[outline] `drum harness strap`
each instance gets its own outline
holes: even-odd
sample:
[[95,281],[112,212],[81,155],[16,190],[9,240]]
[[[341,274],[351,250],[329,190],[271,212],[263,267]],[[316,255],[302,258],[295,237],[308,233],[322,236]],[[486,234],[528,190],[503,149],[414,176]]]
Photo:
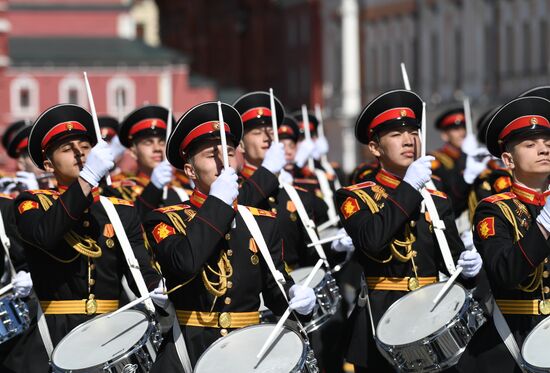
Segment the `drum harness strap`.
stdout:
[[181,202],[185,202],[189,200],[189,196],[188,195],[183,188],[177,187],[172,186],[171,189],[173,189],[181,200]]
[[[290,185],[286,183],[281,183],[281,185],[285,190],[288,195],[295,206],[299,217],[306,230],[311,242],[316,242],[320,240],[315,230],[315,224],[309,217],[301,199],[295,188]],[[330,270],[330,267],[325,253],[321,244],[316,244],[314,247],[318,255],[323,261],[326,267]]]
[[315,169],[315,173],[317,177],[321,191],[323,195],[323,199],[328,207],[328,211],[329,221],[335,221],[335,225],[339,220],[336,220],[338,216],[336,210],[334,203],[333,197],[333,193],[330,187],[327,177],[326,173],[322,170],[318,169]]
[[525,373],[526,371],[524,368],[524,362],[520,350],[514,337],[502,313],[499,308],[494,299],[493,300],[493,321],[498,333],[502,339],[505,345],[516,362],[519,368]]

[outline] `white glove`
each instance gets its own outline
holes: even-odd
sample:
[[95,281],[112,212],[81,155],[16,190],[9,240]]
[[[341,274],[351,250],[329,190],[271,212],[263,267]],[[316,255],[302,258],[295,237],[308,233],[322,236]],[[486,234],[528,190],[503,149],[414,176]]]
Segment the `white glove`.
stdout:
[[331,245],[331,249],[336,252],[353,252],[355,249],[351,238],[347,233],[344,228],[340,228],[338,231],[337,235],[345,234],[346,236],[345,237],[338,240],[333,241]]
[[540,212],[536,219],[536,221],[540,224],[549,232],[550,232],[550,201],[547,201],[547,202],[543,208]]
[[297,152],[295,156],[295,162],[298,167],[301,168],[306,164],[307,160],[311,157],[315,147],[315,144],[310,140],[304,140],[298,144],[298,148]]
[[431,168],[431,162],[436,159],[432,156],[423,156],[411,163],[406,172],[405,177],[402,179],[409,184],[418,191],[423,188],[425,184],[431,180],[432,171]]
[[[467,156],[465,169],[463,175],[464,181],[468,184],[472,184],[479,174],[485,170],[487,166],[487,163],[491,158],[486,148],[481,147],[471,151]],[[479,157],[485,154],[487,155],[483,159],[479,160]]]
[[329,145],[327,140],[326,137],[322,136],[323,137],[318,137],[315,141],[315,145],[313,150],[312,157],[317,160],[318,160],[323,156],[327,154],[328,154],[329,149]]
[[236,172],[233,168],[229,167],[228,169],[223,169],[217,179],[211,184],[209,195],[211,195],[218,198],[227,204],[232,206],[233,202],[237,199],[239,191],[238,178]]
[[463,269],[461,275],[466,278],[471,278],[476,276],[479,272],[482,266],[483,261],[480,255],[474,247],[472,250],[466,250],[461,253],[459,259],[456,264],[460,265]]
[[290,299],[289,304],[289,308],[293,310],[302,315],[306,315],[310,314],[313,310],[316,304],[316,297],[314,291],[309,287],[304,286],[296,284],[291,287],[289,291]]
[[461,148],[463,152],[469,155],[474,153],[478,148],[479,146],[476,136],[474,134],[468,133],[470,134],[467,134],[462,144]]
[[12,281],[14,292],[16,296],[21,297],[27,297],[30,293],[32,289],[33,284],[30,273],[25,271],[19,271],[14,277]]
[[115,160],[116,159],[117,159],[123,155],[126,150],[125,146],[121,144],[119,137],[116,134],[112,139],[110,143],[111,149]]
[[468,250],[474,247],[473,238],[473,234],[472,230],[466,230],[460,234],[460,237],[466,249]]
[[151,181],[156,188],[161,189],[171,181],[173,177],[173,169],[170,163],[166,159],[159,163],[153,170],[151,177]]
[[292,175],[288,172],[286,170],[282,169],[280,172],[279,177],[279,181],[287,184],[292,185],[294,180]]
[[262,166],[267,169],[274,174],[276,174],[280,172],[286,164],[284,148],[284,144],[272,142],[271,146],[267,151],[264,159],[262,163]]
[[168,296],[167,294],[164,294],[164,287],[163,280],[161,280],[158,285],[150,294],[150,296],[153,302],[158,306],[164,309],[166,309],[168,305],[169,301]]
[[100,140],[91,150],[87,157],[83,168],[80,172],[80,177],[94,187],[98,185],[100,181],[114,166],[114,158],[109,144],[103,140]]
[[27,190],[35,190],[39,189],[38,180],[37,182],[36,176],[34,173],[25,171],[20,171],[16,172],[16,181],[17,181],[24,184],[25,185]]

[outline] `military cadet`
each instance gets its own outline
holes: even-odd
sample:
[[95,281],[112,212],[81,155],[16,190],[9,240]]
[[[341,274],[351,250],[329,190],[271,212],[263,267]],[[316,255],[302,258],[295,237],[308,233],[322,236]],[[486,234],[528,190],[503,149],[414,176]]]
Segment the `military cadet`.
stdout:
[[369,161],[363,162],[356,167],[352,172],[350,176],[350,183],[351,185],[360,183],[364,181],[370,176],[367,176],[373,173],[378,171],[379,165],[375,159],[374,161]]
[[[58,185],[57,190],[35,190],[23,192],[15,201],[17,224],[34,284],[34,288],[45,316],[54,346],[75,327],[99,314],[116,311],[122,291],[121,279],[124,274],[131,288],[135,289],[133,278],[105,210],[99,202],[99,182],[115,164],[108,144],[101,140],[97,142],[91,114],[78,105],[62,104],[49,108],[37,119],[30,134],[28,147],[30,156],[36,166],[54,174]],[[131,202],[110,197],[120,218],[140,267],[148,288],[157,292],[151,297],[160,304],[166,301],[166,296],[157,293],[161,291],[159,274],[150,266],[150,258],[144,246],[139,218]],[[43,371],[49,362],[43,348],[37,352],[29,364],[34,365],[26,372]]]
[[[182,190],[176,190],[169,185],[173,178],[173,168],[165,158],[165,143],[168,115],[168,110],[162,106],[149,105],[137,109],[126,117],[120,127],[119,136],[121,144],[130,149],[132,156],[137,160],[137,176],[122,181],[116,188],[124,199],[134,201],[142,219],[147,212],[159,207],[175,204],[187,199],[187,194]],[[164,187],[168,188],[164,199]]]
[[[501,158],[507,168],[511,170],[513,182],[510,192],[496,194],[481,201],[477,207],[474,218],[474,242],[482,257],[495,300],[507,323],[520,349],[526,336],[541,321],[550,314],[550,285],[548,259],[550,255],[550,205],[546,203],[548,192],[548,178],[550,174],[550,101],[540,97],[524,97],[513,100],[500,108],[491,118],[487,126],[486,139],[488,149],[494,157]],[[477,357],[478,371],[491,372],[521,372],[519,368],[494,328],[479,343],[481,352]]]
[[[404,295],[422,286],[437,282],[439,271],[446,271],[439,248],[431,228],[431,219],[421,211],[422,196],[419,192],[430,179],[433,156],[415,157],[420,151],[419,124],[422,118],[422,102],[419,96],[408,90],[393,90],[380,95],[367,105],[358,118],[355,129],[357,139],[368,146],[373,155],[377,157],[380,164],[380,170],[366,182],[341,189],[336,193],[336,200],[343,226],[351,238],[355,251],[355,258],[362,264],[370,297],[374,326],[378,323],[386,309]],[[370,322],[364,307],[356,307],[349,320],[349,340],[347,360],[355,364],[356,372],[370,371],[385,372],[394,370],[377,349],[371,333]],[[445,235],[453,256],[464,269],[461,276],[470,277],[476,276],[482,264],[478,253],[465,251],[456,229],[452,208],[446,195],[439,191],[429,190],[441,218],[446,226]],[[350,242],[340,242],[350,247]]]
[[[218,105],[214,102],[207,102],[194,107],[181,117],[168,141],[167,158],[175,168],[184,170],[186,174],[195,184],[195,189],[188,203],[160,208],[149,214],[144,224],[148,239],[166,278],[169,296],[175,306],[178,319],[192,365],[211,343],[235,329],[259,323],[259,295],[261,291],[266,305],[277,314],[281,314],[286,306],[283,296],[258,249],[257,245],[240,214],[235,212],[235,204],[239,191],[236,171],[235,148],[240,141],[243,129],[239,113],[231,106],[222,103],[224,123],[220,126],[218,118]],[[287,280],[285,288],[290,294],[290,307],[300,314],[310,314],[316,299],[311,289],[292,284],[292,280],[286,274],[283,263],[283,243],[277,227],[274,213],[249,206],[266,241],[276,268],[284,274]],[[173,339],[167,338],[163,344],[153,371],[166,372],[182,372],[182,367],[175,357]],[[221,128],[226,132],[228,157],[230,167],[222,170],[222,151],[219,132]],[[243,354],[252,352],[243,350]]]
[[114,117],[106,115],[102,115],[98,117],[101,136],[102,139],[111,145],[111,150],[115,160],[115,168],[110,172],[111,180],[117,184],[116,182],[120,181],[128,177],[121,169],[118,164],[127,150],[125,146],[121,144],[118,136],[118,132],[120,125],[119,121]]

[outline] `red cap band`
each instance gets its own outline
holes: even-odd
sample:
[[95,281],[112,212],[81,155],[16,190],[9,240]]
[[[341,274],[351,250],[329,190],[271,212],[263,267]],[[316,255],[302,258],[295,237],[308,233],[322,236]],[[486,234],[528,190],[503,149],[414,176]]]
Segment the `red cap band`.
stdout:
[[17,145],[16,150],[16,152],[19,153],[20,151],[28,146],[28,137],[26,137]]
[[249,120],[259,118],[263,116],[271,117],[272,113],[270,109],[265,107],[257,107],[248,110],[240,116],[243,122],[243,123],[249,121]]
[[465,122],[465,117],[463,113],[456,113],[446,116],[441,122],[441,127],[446,127],[451,125],[458,124]]
[[533,125],[537,125],[550,128],[550,122],[544,117],[537,115],[528,115],[517,118],[505,126],[499,135],[500,141],[513,131],[519,129],[526,127],[529,127]]
[[[309,124],[310,132],[313,132],[315,129],[314,125],[310,120]],[[299,122],[299,126],[300,130],[302,130],[303,131],[305,127],[304,122]]]
[[[180,151],[184,151],[191,142],[198,137],[206,134],[215,132],[219,132],[219,121],[211,121],[200,124],[188,133],[186,137],[184,138],[180,147]],[[224,128],[226,133],[230,134],[230,128],[227,123],[224,123]]]
[[373,131],[375,127],[387,121],[392,120],[403,118],[407,117],[408,118],[416,119],[416,115],[412,109],[404,107],[395,108],[389,109],[376,116],[371,122],[369,128],[370,131]]
[[150,119],[145,119],[140,121],[132,126],[129,132],[129,135],[132,136],[141,131],[148,129],[154,129],[156,128],[167,129],[167,125],[166,122],[160,119],[156,118],[148,118]]
[[278,128],[278,134],[288,134],[295,135],[294,131],[293,131],[292,127],[285,125],[283,125]]
[[44,137],[41,143],[42,148],[45,148],[51,139],[55,136],[64,132],[69,132],[75,130],[83,131],[87,132],[86,127],[80,123],[75,121],[70,121],[66,122],[63,122],[56,125],[49,130]]

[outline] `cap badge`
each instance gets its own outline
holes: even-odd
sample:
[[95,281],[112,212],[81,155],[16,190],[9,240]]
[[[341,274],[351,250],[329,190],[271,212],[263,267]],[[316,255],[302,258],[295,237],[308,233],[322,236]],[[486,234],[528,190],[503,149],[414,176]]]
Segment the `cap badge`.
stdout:
[[213,130],[218,131],[220,129],[220,125],[219,122],[214,122],[212,125]]
[[73,128],[73,124],[71,123],[67,123],[66,125],[66,129],[69,131],[71,131]]
[[157,124],[157,120],[156,119],[152,121],[151,125],[151,129],[155,130],[153,129],[155,129]]
[[530,119],[530,123],[533,125],[539,124],[538,123],[538,122],[537,118],[533,117]]
[[401,110],[400,112],[400,116],[402,117],[406,117],[407,113],[406,110]]

